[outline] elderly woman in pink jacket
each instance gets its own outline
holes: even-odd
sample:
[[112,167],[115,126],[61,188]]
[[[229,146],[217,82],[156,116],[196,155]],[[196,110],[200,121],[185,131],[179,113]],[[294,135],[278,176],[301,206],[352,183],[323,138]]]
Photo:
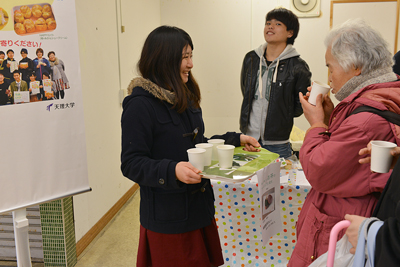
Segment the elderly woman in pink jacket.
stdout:
[[[383,140],[400,143],[400,128],[374,113],[366,112],[351,114],[359,106],[370,106],[380,110],[388,110],[400,114],[400,78],[392,70],[393,61],[384,39],[362,20],[351,20],[332,30],[328,35],[325,42],[327,48],[325,58],[329,73],[329,79],[333,94],[341,102],[335,107],[328,95],[318,95],[316,107],[307,102],[309,93],[305,96],[300,93],[300,98],[305,116],[311,127],[307,130],[303,145],[300,151],[300,160],[306,176],[312,187],[303,206],[297,222],[297,242],[288,266],[293,267],[308,266],[316,258],[327,251],[330,230],[338,222],[344,219],[345,214],[352,214],[369,217],[373,210],[390,174],[372,173],[368,164],[359,164],[358,160],[363,157],[358,154],[360,149],[366,147],[370,140]],[[339,239],[344,235],[344,229],[340,234]]]

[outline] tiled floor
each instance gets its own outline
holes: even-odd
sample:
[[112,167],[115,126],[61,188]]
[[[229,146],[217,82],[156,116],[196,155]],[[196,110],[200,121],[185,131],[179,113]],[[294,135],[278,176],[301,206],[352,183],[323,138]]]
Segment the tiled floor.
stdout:
[[[74,267],[130,267],[136,266],[136,255],[138,246],[139,232],[140,227],[139,218],[139,210],[140,194],[138,189],[136,192],[127,202],[103,230],[81,254],[78,258],[78,262]],[[0,267],[12,267],[17,266],[16,261],[0,261]],[[43,267],[44,263],[32,263],[32,267]]]
[[139,232],[140,227],[139,218],[139,209],[140,195],[138,190],[112,220],[84,251],[78,258],[78,262],[74,267],[106,267],[110,266],[115,267],[130,267],[136,266],[136,255],[138,246]]

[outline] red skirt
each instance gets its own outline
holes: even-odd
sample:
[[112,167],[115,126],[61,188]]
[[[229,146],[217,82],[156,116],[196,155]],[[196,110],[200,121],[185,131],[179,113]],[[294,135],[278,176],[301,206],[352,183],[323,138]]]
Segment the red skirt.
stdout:
[[184,233],[178,234],[164,234],[151,231],[140,225],[140,235],[137,259],[137,267],[184,267],[191,266],[202,267],[219,266],[224,264],[221,246],[215,219],[212,224],[207,227]]

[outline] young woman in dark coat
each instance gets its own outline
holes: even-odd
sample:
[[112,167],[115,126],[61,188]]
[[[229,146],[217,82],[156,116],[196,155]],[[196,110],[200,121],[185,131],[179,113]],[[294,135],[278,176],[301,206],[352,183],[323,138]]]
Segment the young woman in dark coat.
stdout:
[[[189,35],[181,29],[168,26],[161,26],[150,33],[145,42],[138,65],[141,76],[132,80],[128,88],[128,94],[123,103],[123,112],[121,121],[122,137],[121,170],[126,177],[139,184],[141,197],[140,210],[140,236],[137,260],[137,266],[176,266],[191,266],[202,267],[219,266],[224,264],[214,214],[214,194],[209,180],[202,178],[200,171],[188,162],[187,149],[194,148],[197,143],[208,142],[204,135],[204,126],[200,104],[200,89],[191,72],[193,65],[192,56],[193,44]],[[246,150],[255,151],[260,145],[254,138],[229,131],[225,135],[211,137],[225,139],[225,143],[237,146],[246,145]]]

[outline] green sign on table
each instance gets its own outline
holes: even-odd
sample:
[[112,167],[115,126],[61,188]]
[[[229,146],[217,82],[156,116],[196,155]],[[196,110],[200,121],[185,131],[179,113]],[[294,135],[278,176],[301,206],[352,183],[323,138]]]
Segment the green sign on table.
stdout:
[[279,156],[278,154],[270,152],[266,149],[260,148],[261,152],[250,152],[242,150],[245,147],[235,147],[232,168],[226,169],[220,169],[219,166],[218,161],[212,161],[211,166],[205,166],[202,173],[204,178],[214,179],[223,181],[236,182],[241,182],[246,180],[253,176],[257,171],[265,167],[276,160]]

